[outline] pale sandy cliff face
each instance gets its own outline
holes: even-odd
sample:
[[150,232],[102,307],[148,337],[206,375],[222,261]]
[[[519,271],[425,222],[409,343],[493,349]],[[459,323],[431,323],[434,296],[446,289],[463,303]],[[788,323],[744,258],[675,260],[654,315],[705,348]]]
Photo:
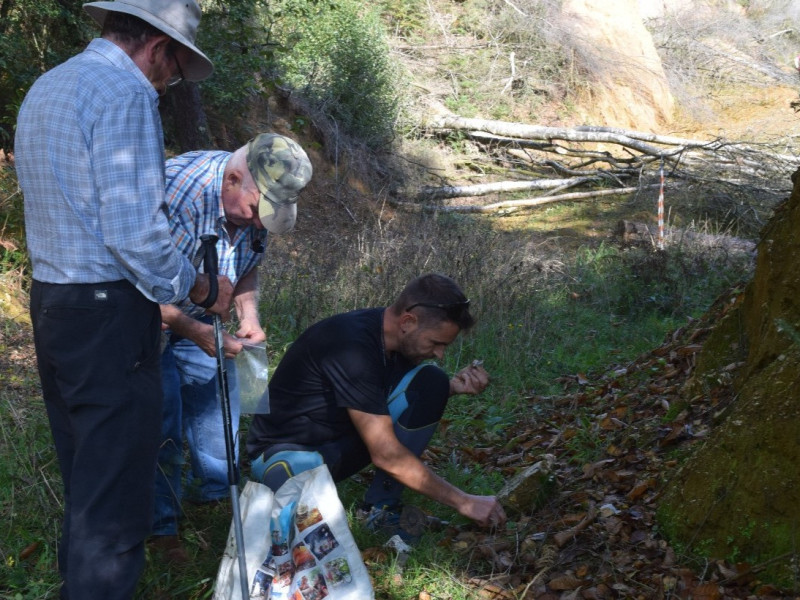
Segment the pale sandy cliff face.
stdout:
[[695,2],[692,0],[638,0],[639,10],[641,17],[645,19],[663,17],[666,13],[690,9]]
[[[673,13],[688,10],[702,10],[708,8],[722,8],[734,12],[743,14],[745,10],[741,3],[734,0],[637,0],[641,17],[645,19],[662,17],[669,13]],[[800,3],[795,0],[786,1],[787,9],[791,10],[793,5],[798,5]],[[764,1],[773,1],[771,0],[761,0]]]
[[564,21],[570,24],[576,36],[576,45],[585,60],[602,67],[591,71],[598,74],[589,91],[590,98],[583,102],[586,123],[590,123],[649,131],[662,130],[672,119],[674,103],[661,62],[650,34],[645,27],[639,8],[640,0],[616,0],[612,2],[597,2],[593,0],[565,0],[562,8]]

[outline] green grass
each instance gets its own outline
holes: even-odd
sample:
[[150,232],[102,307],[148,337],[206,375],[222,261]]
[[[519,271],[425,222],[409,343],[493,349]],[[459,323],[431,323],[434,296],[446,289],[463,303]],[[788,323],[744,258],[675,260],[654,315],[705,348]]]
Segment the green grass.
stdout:
[[0,534],[0,598],[26,599],[57,597],[57,580],[54,571],[56,546],[60,525],[61,500],[60,479],[45,412],[40,396],[37,377],[30,361],[20,357],[27,367],[15,362],[19,345],[28,343],[29,335],[25,327],[16,325],[12,322],[4,322],[0,331],[0,378],[3,382],[0,400]]

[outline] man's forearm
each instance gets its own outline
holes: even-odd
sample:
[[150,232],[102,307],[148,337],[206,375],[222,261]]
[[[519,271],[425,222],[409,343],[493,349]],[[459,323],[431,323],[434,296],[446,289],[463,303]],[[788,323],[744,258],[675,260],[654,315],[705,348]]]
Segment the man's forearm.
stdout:
[[437,475],[408,450],[404,448],[405,452],[400,456],[386,459],[378,458],[375,462],[375,466],[379,467],[405,486],[434,500],[457,510],[466,498],[466,493]]
[[172,332],[182,337],[198,343],[202,338],[203,334],[210,326],[186,315],[176,305],[160,305],[161,310],[162,320]]
[[255,321],[257,324],[259,320],[258,311],[258,278],[257,269],[253,269],[238,281],[234,291],[234,304],[239,321]]
[[248,292],[248,293],[235,296],[234,300],[234,304],[237,316],[240,322],[247,321],[252,321],[259,322],[258,307],[257,296],[255,292]]
[[397,439],[389,415],[376,415],[352,409],[347,409],[352,421],[368,449],[373,464],[407,487],[455,510],[461,514],[482,524],[492,523],[499,524],[505,521],[505,514],[494,496],[477,496],[463,491],[437,475]]

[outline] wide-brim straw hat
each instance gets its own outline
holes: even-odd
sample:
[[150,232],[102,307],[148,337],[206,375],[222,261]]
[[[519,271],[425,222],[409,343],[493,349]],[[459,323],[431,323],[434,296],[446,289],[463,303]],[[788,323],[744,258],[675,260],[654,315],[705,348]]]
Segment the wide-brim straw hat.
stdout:
[[201,9],[195,0],[118,0],[114,1],[101,1],[84,4],[83,8],[102,28],[108,12],[120,12],[138,17],[181,44],[191,51],[191,59],[181,66],[185,78],[190,81],[199,81],[208,77],[213,71],[213,65],[206,55],[195,46],[196,35],[201,16]]

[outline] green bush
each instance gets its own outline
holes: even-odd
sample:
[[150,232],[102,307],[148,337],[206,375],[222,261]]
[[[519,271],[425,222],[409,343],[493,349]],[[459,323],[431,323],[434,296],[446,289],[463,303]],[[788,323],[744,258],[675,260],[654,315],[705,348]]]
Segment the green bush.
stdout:
[[24,234],[24,218],[22,196],[18,189],[16,177],[12,168],[0,165],[0,275],[15,273],[22,275],[30,272],[30,262],[27,252]]
[[412,40],[424,35],[427,22],[426,6],[423,0],[382,0],[378,3],[381,8],[381,16],[389,32],[394,36]]
[[19,0],[12,2],[0,2],[0,81],[0,148],[9,149],[12,145],[17,113],[23,98],[35,79],[42,73],[80,51],[96,30],[88,16],[82,12],[82,2],[73,0]]
[[314,108],[323,112],[336,123],[339,130],[373,148],[379,147],[391,141],[399,114],[399,74],[390,54],[383,27],[377,12],[363,3],[352,0],[342,0],[334,3],[309,6],[301,0],[290,0],[283,5],[289,10],[298,13],[297,2],[307,9],[305,18],[279,24],[278,43],[291,50],[277,57],[281,77],[290,88],[296,90],[310,102]]
[[204,104],[209,112],[226,121],[242,116],[245,107],[253,96],[263,94],[269,83],[262,74],[275,72],[276,53],[285,52],[286,48],[277,43],[271,35],[271,20],[282,18],[280,12],[273,13],[269,2],[261,0],[239,0],[233,1],[211,0],[203,4],[203,21],[199,30],[197,43],[213,63],[215,68],[213,75],[199,84]]

